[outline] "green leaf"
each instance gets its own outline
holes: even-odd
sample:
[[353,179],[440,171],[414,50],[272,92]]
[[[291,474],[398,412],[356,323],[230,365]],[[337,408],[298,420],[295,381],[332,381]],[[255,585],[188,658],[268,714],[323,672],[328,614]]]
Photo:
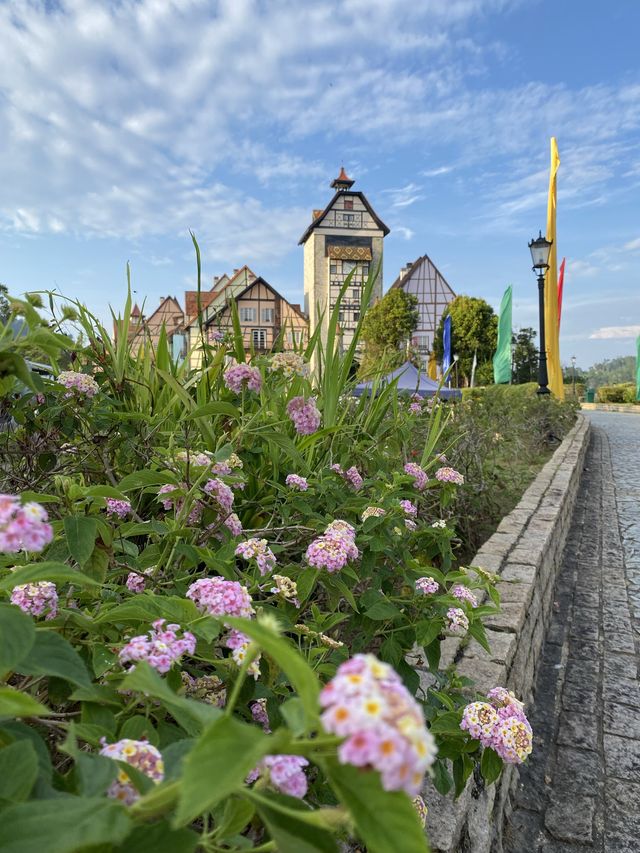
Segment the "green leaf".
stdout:
[[275,746],[273,736],[269,737],[256,727],[248,725],[230,717],[222,717],[209,725],[200,739],[184,760],[182,781],[175,821],[178,826],[187,824],[228,796],[244,787],[246,776],[269,750]]
[[157,596],[150,592],[140,594],[129,600],[107,610],[95,620],[97,624],[106,623],[112,624],[122,622],[151,622],[159,618],[163,618],[171,622],[177,622],[184,626],[203,619],[202,615],[194,603],[190,600],[174,596]]
[[141,715],[134,715],[126,720],[121,726],[119,734],[119,738],[127,738],[135,740],[140,740],[145,739],[154,746],[158,746],[159,742],[159,737],[151,721],[147,718]]
[[219,401],[214,401],[199,407],[185,415],[188,419],[196,419],[202,417],[208,417],[214,415],[224,415],[240,421],[242,416],[238,408],[227,402]]
[[84,797],[104,796],[118,772],[118,763],[105,756],[83,752],[78,750],[74,757],[76,775],[80,791]]
[[434,719],[430,724],[430,728],[433,733],[453,735],[460,736],[464,736],[464,732],[460,729],[461,715],[461,711],[447,711]]
[[86,575],[99,583],[104,583],[106,577],[110,559],[109,552],[102,547],[96,546],[88,559],[83,566],[84,572]]
[[423,647],[430,645],[432,641],[436,639],[442,631],[442,618],[433,618],[435,619],[422,620],[416,624],[415,628],[416,632],[416,642]]
[[44,629],[38,629],[36,633],[35,642],[28,654],[16,664],[16,671],[26,675],[47,675],[62,678],[80,687],[90,685],[91,681],[84,662],[71,645],[61,636],[52,630]]
[[306,729],[304,706],[299,697],[293,697],[282,704],[280,708],[280,712],[292,734],[296,737],[303,735]]
[[141,470],[130,474],[124,477],[118,486],[122,492],[132,491],[139,488],[143,488],[147,486],[162,485],[169,483],[177,484],[175,476],[168,472],[162,472],[146,470]]
[[446,762],[438,758],[437,758],[433,766],[433,784],[437,791],[444,796],[450,791],[453,786],[453,780],[447,768]]
[[136,663],[134,671],[129,673],[122,682],[122,688],[126,690],[133,690],[158,699],[163,703],[188,734],[192,735],[200,733],[206,725],[217,719],[221,714],[220,710],[212,706],[176,695],[162,678],[145,662]]
[[84,798],[68,797],[63,800],[39,800],[12,806],[4,811],[0,823],[0,850],[5,853],[75,853],[91,846],[121,843],[130,831],[131,822],[124,807],[115,801],[103,798]]
[[272,839],[276,842],[278,853],[338,853],[339,849],[335,840],[329,832],[318,827],[311,825],[298,817],[293,807],[285,813],[278,809],[270,806],[266,797],[261,797],[257,805],[257,810],[264,822]]
[[7,746],[0,750],[0,801],[22,802],[29,796],[38,775],[38,758],[33,745],[29,740],[19,740]]
[[12,670],[21,658],[28,652],[35,642],[35,628],[33,620],[16,606],[0,602],[0,678],[6,673]]
[[491,650],[489,645],[484,626],[480,621],[472,621],[468,630],[469,635],[473,637],[487,653],[491,654]]
[[388,601],[385,597],[381,596],[374,604],[365,611],[364,615],[373,620],[382,621],[394,618],[401,615],[398,609],[392,602]]
[[64,527],[68,546],[70,554],[80,566],[84,565],[93,553],[95,541],[97,533],[97,519],[86,516],[72,516],[64,518]]
[[26,693],[22,693],[9,686],[0,685],[0,718],[5,717],[14,718],[12,717],[48,716],[51,712],[43,705]]
[[502,772],[503,766],[502,760],[496,752],[490,748],[484,748],[481,760],[481,770],[483,778],[487,784],[491,784],[497,780]]
[[398,853],[399,848],[404,853],[428,853],[429,847],[415,810],[408,796],[402,792],[384,792],[378,773],[364,771],[351,765],[342,765],[332,758],[326,758],[321,761],[332,787],[343,804],[347,806],[353,818],[358,833],[370,853]]
[[11,574],[0,581],[0,590],[8,590],[16,586],[45,580],[57,583],[72,583],[78,586],[94,586],[98,585],[96,581],[88,577],[81,572],[63,563],[55,562],[44,562],[25,565],[15,570]]
[[123,843],[113,849],[113,853],[193,853],[199,840],[199,836],[190,829],[172,829],[166,821],[136,827]]
[[223,815],[221,820],[217,827],[220,839],[224,839],[242,832],[252,819],[255,813],[255,809],[252,803],[244,799],[236,797],[230,797],[226,802]]
[[289,678],[304,706],[306,716],[307,726],[311,727],[318,718],[318,700],[320,687],[316,675],[303,658],[289,642],[265,626],[256,621],[229,617],[225,621],[247,635],[258,644],[265,653],[272,657]]
[[33,727],[18,720],[6,721],[3,722],[0,728],[0,739],[6,742],[29,741],[32,745],[37,755],[41,776],[47,780],[51,778],[52,772],[52,765],[48,746],[43,739]]
[[117,489],[111,486],[102,485],[100,486],[92,486],[86,489],[85,493],[87,497],[100,497],[117,499],[122,500],[124,497],[123,493]]

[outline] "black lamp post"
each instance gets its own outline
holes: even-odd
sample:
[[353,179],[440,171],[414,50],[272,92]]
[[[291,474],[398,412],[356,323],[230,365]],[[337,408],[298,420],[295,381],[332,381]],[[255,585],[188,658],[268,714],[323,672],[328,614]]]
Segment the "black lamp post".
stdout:
[[533,271],[537,274],[539,294],[540,349],[539,354],[538,380],[539,386],[536,393],[540,395],[549,395],[548,382],[546,346],[544,306],[544,275],[549,266],[548,262],[552,241],[548,241],[540,232],[539,237],[528,243],[533,262]]

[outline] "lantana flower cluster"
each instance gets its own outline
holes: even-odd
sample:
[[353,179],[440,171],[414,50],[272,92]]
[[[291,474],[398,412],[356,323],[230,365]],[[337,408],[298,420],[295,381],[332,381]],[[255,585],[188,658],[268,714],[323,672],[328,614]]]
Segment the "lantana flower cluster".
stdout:
[[[103,739],[100,754],[114,760],[126,763],[151,779],[157,785],[164,780],[164,764],[162,756],[158,749],[144,740],[134,740],[126,738],[110,745]],[[111,783],[106,796],[120,801],[127,805],[131,805],[139,799],[141,795],[133,785],[130,778],[124,770],[119,770],[116,780]]]
[[131,669],[135,668],[135,663],[145,661],[152,667],[162,674],[168,672],[173,664],[178,661],[185,654],[193,654],[196,646],[196,640],[193,634],[185,630],[180,638],[177,633],[182,630],[179,624],[169,624],[164,628],[166,620],[160,619],[152,622],[152,628],[147,635],[140,635],[132,638],[119,652],[119,659],[122,664],[133,663]]
[[287,413],[293,423],[297,433],[301,435],[309,435],[315,433],[320,426],[321,420],[321,414],[316,405],[315,398],[309,398],[306,400],[302,395],[291,399],[287,405]]
[[249,390],[259,393],[262,387],[262,377],[259,368],[243,363],[236,363],[227,368],[223,374],[223,380],[227,388],[235,393],[241,393],[245,387]]
[[0,494],[0,552],[11,553],[16,553],[22,550],[35,552],[40,551],[53,540],[53,528],[48,522],[48,515],[46,511],[39,503],[29,502],[22,504],[19,497],[15,495]]
[[300,491],[308,491],[308,482],[306,478],[293,473],[286,476],[285,483],[289,488],[296,489]]
[[118,518],[123,519],[132,512],[132,506],[130,501],[110,498],[106,498],[106,508],[108,514],[117,516]]
[[268,541],[265,539],[251,538],[241,543],[235,548],[235,555],[239,556],[248,561],[254,559],[262,576],[272,571],[276,564],[276,557],[268,546]]
[[430,575],[425,577],[422,577],[416,580],[415,585],[416,590],[425,595],[434,594],[439,590],[439,585]]
[[298,594],[296,581],[286,576],[274,574],[272,578],[275,585],[270,591],[293,603],[296,607],[300,607],[300,603],[297,597]]
[[478,605],[478,600],[474,593],[462,584],[456,584],[451,591],[454,597],[461,601],[466,601],[470,604],[472,608],[476,608]]
[[421,491],[425,489],[428,482],[428,478],[426,473],[418,464],[409,462],[404,465],[404,469],[405,473],[412,477],[414,481],[413,485],[416,490]]
[[358,654],[338,667],[336,676],[321,691],[320,700],[323,711],[321,718],[324,730],[347,739],[339,746],[338,757],[341,763],[379,770],[384,790],[403,790],[413,797],[419,793],[426,770],[433,763],[436,753],[435,741],[426,727],[421,709],[392,668],[371,655]]
[[310,566],[317,568],[323,568],[332,573],[339,571],[346,566],[349,561],[358,559],[359,552],[355,542],[355,529],[344,520],[335,520],[325,530],[324,534],[311,542],[306,551],[305,557]]
[[146,587],[146,576],[150,576],[156,567],[155,566],[151,566],[141,572],[129,572],[127,576],[125,584],[128,590],[134,593],[140,593],[144,591]]
[[361,515],[362,520],[364,521],[368,518],[373,517],[382,517],[386,515],[386,509],[379,507],[369,506],[364,509]]
[[464,485],[464,476],[456,470],[450,467],[440,467],[435,473],[435,477],[438,481],[446,483],[452,483],[456,485]]
[[301,799],[306,795],[308,787],[307,779],[303,769],[310,763],[303,756],[284,754],[266,756],[249,776],[247,781],[251,782],[261,777],[266,777],[273,788],[284,794]]
[[10,598],[11,603],[17,606],[24,612],[33,616],[44,616],[48,620],[56,618],[58,610],[58,596],[55,584],[47,581],[40,581],[17,586],[13,588]]
[[345,471],[338,463],[331,465],[331,470],[338,474],[356,491],[360,490],[362,487],[364,482],[362,477],[356,466],[352,466]]
[[212,497],[218,505],[223,515],[228,516],[231,512],[234,501],[234,495],[232,489],[221,480],[216,478],[208,480],[204,486],[204,491]]
[[[201,611],[218,618],[226,615],[247,618],[252,618],[255,613],[252,603],[252,599],[246,588],[237,581],[230,581],[220,577],[213,577],[196,580],[188,589],[186,594],[187,598],[191,599]],[[244,660],[250,643],[249,638],[236,629],[230,629],[225,639],[225,646],[231,650],[233,659],[239,667]],[[259,675],[259,659],[255,658],[248,671],[256,679]]]
[[502,687],[495,687],[487,693],[488,702],[473,702],[465,707],[460,727],[481,743],[484,747],[493,749],[506,764],[522,764],[532,752],[533,733],[531,726],[524,712],[524,705],[510,691]]
[[63,396],[68,397],[72,397],[74,392],[80,395],[90,398],[94,397],[100,389],[98,383],[90,376],[86,374],[74,371],[63,371],[56,377],[56,382],[66,388],[68,393]]
[[[162,502],[163,507],[167,512],[173,509],[176,513],[180,513],[184,504],[184,498],[175,493],[182,491],[186,492],[189,490],[185,482],[178,485],[170,484],[163,484],[158,491],[158,499]],[[188,520],[188,524],[197,524],[202,515],[203,507],[201,502],[195,501],[190,510]]]
[[292,352],[280,352],[273,355],[269,365],[269,370],[273,372],[280,371],[286,377],[298,376],[302,377],[308,374],[308,368],[303,358],[298,353]]
[[469,621],[467,616],[461,608],[452,607],[447,610],[447,618],[448,622],[447,627],[449,631],[455,634],[465,633],[469,627]]

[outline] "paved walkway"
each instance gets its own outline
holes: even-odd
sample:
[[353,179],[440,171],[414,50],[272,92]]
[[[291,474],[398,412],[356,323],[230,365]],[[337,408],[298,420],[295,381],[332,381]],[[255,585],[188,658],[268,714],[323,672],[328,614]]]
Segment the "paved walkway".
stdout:
[[534,753],[521,774],[516,806],[506,828],[504,849],[510,853],[640,853],[640,695],[638,675],[640,636],[640,420],[623,414],[589,412],[593,430],[584,473],[555,594],[553,622],[546,640],[530,716],[534,731]]

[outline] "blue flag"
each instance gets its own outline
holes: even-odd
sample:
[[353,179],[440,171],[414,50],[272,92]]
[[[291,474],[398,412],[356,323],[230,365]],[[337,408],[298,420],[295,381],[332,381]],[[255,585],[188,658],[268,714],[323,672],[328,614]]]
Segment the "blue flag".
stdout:
[[442,371],[445,376],[451,365],[451,316],[447,315],[444,321],[443,332],[443,350]]

